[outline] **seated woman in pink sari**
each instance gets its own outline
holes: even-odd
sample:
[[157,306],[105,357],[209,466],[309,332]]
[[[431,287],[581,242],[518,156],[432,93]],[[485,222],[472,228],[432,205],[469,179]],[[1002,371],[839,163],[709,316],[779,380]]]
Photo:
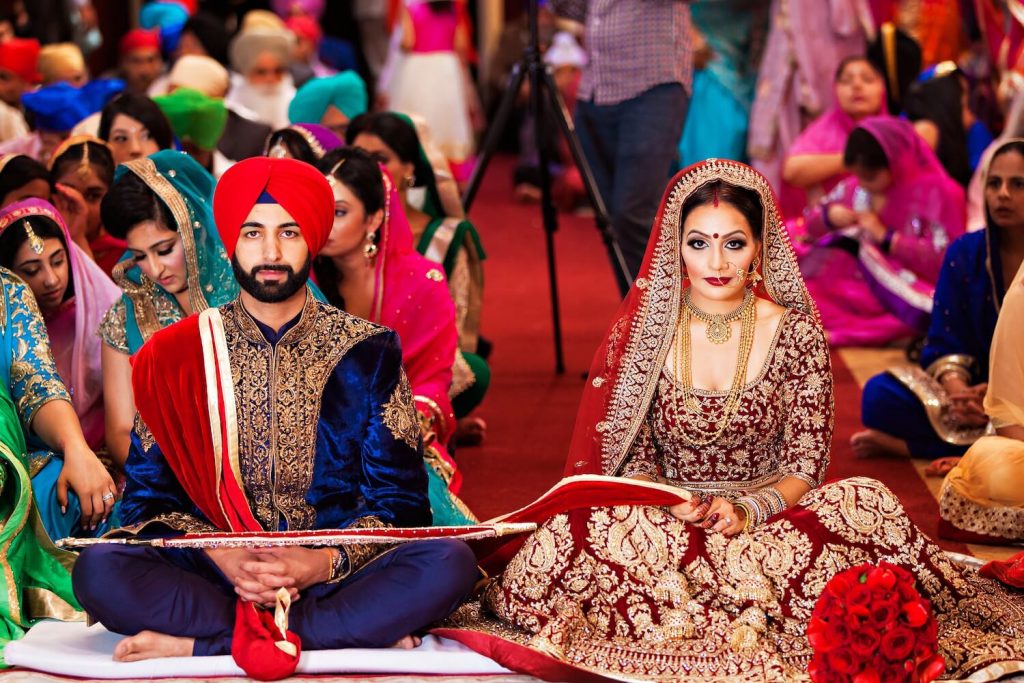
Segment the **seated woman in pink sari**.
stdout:
[[797,198],[803,193],[803,206],[814,206],[842,180],[849,176],[843,162],[843,151],[848,137],[859,121],[886,112],[886,94],[883,76],[867,58],[856,56],[847,58],[840,64],[835,77],[833,106],[804,130],[789,149],[782,167],[782,177],[792,198]]
[[806,218],[807,237],[814,242],[801,259],[801,269],[818,307],[832,346],[880,346],[926,333],[935,286],[947,246],[964,232],[965,204],[964,189],[947,175],[936,157],[907,121],[885,115],[862,120],[849,136],[844,151],[844,165],[852,177],[842,181]]
[[[89,447],[95,450],[104,449],[105,441],[101,363],[101,341],[96,332],[106,311],[120,296],[120,290],[100,268],[80,250],[73,240],[61,214],[48,202],[37,199],[27,199],[11,204],[0,211],[0,266],[11,270],[29,285],[42,312],[58,374],[69,391]],[[31,235],[25,226],[31,226]]]
[[435,525],[465,524],[473,520],[469,512],[455,496],[461,485],[461,477],[446,447],[453,434],[455,419],[449,396],[458,345],[454,306],[441,268],[415,251],[410,230],[396,186],[369,153],[357,148],[341,148],[328,153],[318,164],[332,185],[336,199],[335,222],[331,235],[313,265],[317,280],[329,302],[349,313],[393,329],[401,339],[403,361],[419,416],[430,480],[430,498]]

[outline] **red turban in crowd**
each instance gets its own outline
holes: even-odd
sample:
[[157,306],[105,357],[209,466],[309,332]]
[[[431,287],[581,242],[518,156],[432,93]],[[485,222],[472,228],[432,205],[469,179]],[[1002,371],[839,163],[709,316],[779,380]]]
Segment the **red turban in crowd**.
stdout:
[[332,189],[323,175],[311,165],[294,159],[255,157],[240,161],[225,172],[216,186],[213,205],[215,221],[229,258],[233,256],[242,226],[264,191],[286,210],[298,224],[311,256],[315,257],[329,237],[334,221],[334,197]]
[[159,51],[161,46],[159,29],[133,29],[124,35],[119,44],[119,51],[122,56],[138,50],[147,49]]
[[39,54],[41,50],[39,40],[32,39],[11,38],[0,45],[0,69],[10,71],[29,83],[38,83],[40,79],[37,68]]

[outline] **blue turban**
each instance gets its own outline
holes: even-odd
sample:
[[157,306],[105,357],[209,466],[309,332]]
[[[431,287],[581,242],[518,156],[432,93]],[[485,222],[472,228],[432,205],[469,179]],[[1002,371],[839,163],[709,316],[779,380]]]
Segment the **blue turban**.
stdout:
[[294,124],[306,123],[319,124],[328,107],[333,104],[337,108],[347,117],[351,119],[367,111],[368,101],[367,89],[361,77],[355,71],[346,71],[333,76],[312,79],[299,88],[289,106],[289,121]]
[[150,2],[143,6],[140,13],[140,26],[145,29],[159,28],[162,48],[165,55],[170,55],[177,49],[185,24],[189,18],[188,10],[182,5],[177,2],[165,1]]
[[47,131],[58,132],[71,131],[80,121],[101,110],[112,97],[124,90],[125,85],[123,81],[115,79],[100,79],[90,82],[78,89],[65,82],[56,83],[22,95],[22,101],[26,110],[32,113],[36,128]]

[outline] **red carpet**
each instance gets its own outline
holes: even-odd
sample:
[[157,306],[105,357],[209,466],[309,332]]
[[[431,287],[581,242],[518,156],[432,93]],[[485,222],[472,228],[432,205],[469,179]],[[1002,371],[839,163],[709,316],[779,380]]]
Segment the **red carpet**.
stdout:
[[[544,234],[538,206],[513,203],[511,179],[512,159],[500,157],[491,165],[471,214],[487,250],[483,332],[495,345],[491,360],[493,378],[489,394],[479,412],[490,425],[484,446],[460,449],[456,456],[464,475],[463,499],[482,520],[506,512],[531,501],[560,477],[571,437],[577,406],[591,358],[613,316],[619,299],[604,247],[592,219],[560,214],[556,246],[565,344],[566,374],[555,375]],[[937,538],[937,504],[910,462],[878,459],[856,460],[849,446],[849,438],[859,427],[860,389],[837,355],[834,359],[837,418],[829,478],[868,476],[884,481],[900,497],[912,519],[932,538]],[[967,552],[963,544],[941,544],[948,549]]]

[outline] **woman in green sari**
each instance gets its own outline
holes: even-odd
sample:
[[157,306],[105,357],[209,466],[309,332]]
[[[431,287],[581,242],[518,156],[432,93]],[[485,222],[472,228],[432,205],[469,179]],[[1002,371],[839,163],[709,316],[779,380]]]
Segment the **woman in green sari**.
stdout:
[[114,183],[101,207],[105,226],[112,235],[127,240],[128,252],[114,269],[113,277],[124,293],[109,311],[99,329],[104,342],[102,359],[108,448],[116,464],[123,467],[136,411],[132,394],[130,357],[158,330],[204,309],[224,304],[236,298],[239,289],[215,225],[211,209],[215,179],[192,158],[180,152],[167,150],[117,166]]
[[[476,228],[465,218],[444,216],[434,173],[411,120],[402,114],[381,112],[360,115],[350,123],[346,133],[348,143],[378,155],[402,193],[405,211],[412,230],[417,250],[430,260],[443,266],[455,305],[460,353],[453,368],[452,403],[457,418],[464,418],[482,401],[490,380],[490,370],[485,360],[479,355],[480,339],[479,332],[483,285],[482,262],[485,256]],[[426,192],[421,206],[414,206],[413,196],[420,187]],[[482,433],[483,424],[477,419],[477,424],[468,428]]]
[[[70,573],[75,556],[54,547],[42,523],[33,499],[23,422],[28,407],[34,407],[31,428],[37,433],[54,431],[54,422],[74,413],[65,390],[48,380],[47,369],[56,375],[46,338],[46,329],[30,289],[8,270],[0,268],[0,426],[0,567],[0,581],[4,589],[0,594],[0,653],[7,642],[20,638],[33,623],[44,618],[76,619],[82,616],[72,591]],[[26,363],[26,354],[32,350],[43,357],[39,365]],[[53,391],[52,400],[40,404],[31,397],[43,395],[49,388]],[[106,475],[97,459],[97,477]]]

